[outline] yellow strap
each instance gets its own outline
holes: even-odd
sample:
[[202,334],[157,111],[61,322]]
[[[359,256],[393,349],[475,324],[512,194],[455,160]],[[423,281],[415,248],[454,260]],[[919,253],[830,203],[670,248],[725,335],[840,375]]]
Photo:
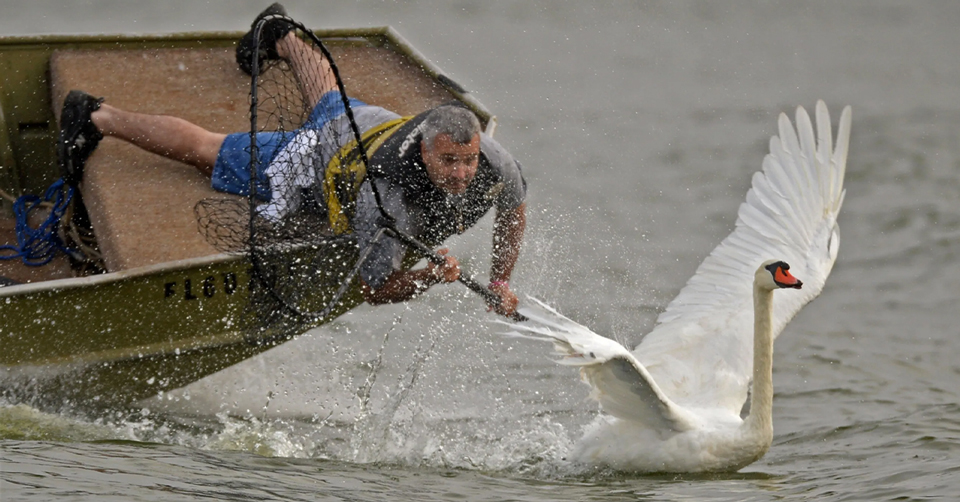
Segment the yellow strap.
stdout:
[[[356,139],[341,148],[328,164],[325,171],[323,188],[326,199],[329,219],[332,230],[338,235],[350,232],[349,218],[343,209],[345,205],[353,203],[359,190],[360,185],[366,176],[366,167],[361,163]],[[414,116],[407,116],[380,124],[370,129],[361,135],[361,143],[366,151],[368,160],[377,149],[398,129]],[[341,195],[349,200],[340,200]]]

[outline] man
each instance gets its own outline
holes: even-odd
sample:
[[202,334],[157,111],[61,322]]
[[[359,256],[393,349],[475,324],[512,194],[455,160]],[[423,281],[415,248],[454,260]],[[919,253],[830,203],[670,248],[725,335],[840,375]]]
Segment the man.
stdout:
[[[360,187],[348,222],[338,210],[325,211],[333,227],[343,226],[355,232],[362,248],[372,244],[372,251],[360,270],[364,299],[372,305],[410,300],[435,284],[457,281],[461,273],[458,260],[440,248],[446,263],[405,271],[401,265],[406,249],[391,236],[371,242],[381,224],[381,212],[372,183],[376,183],[383,209],[393,218],[398,229],[432,246],[474,225],[492,207],[496,205],[490,289],[500,300],[496,311],[507,316],[515,312],[518,299],[508,286],[525,228],[525,185],[520,166],[496,141],[481,132],[478,118],[460,106],[442,106],[407,120],[385,109],[351,99],[349,104],[362,134],[383,134],[375,151],[370,150],[369,175]],[[264,17],[271,16],[262,30],[260,47],[253,47],[253,29],[245,35],[237,46],[237,60],[242,70],[250,74],[253,50],[259,51],[262,59],[284,59],[293,71],[305,101],[316,105],[302,128],[293,132],[257,133],[259,157],[257,183],[268,185],[269,200],[256,209],[260,217],[276,225],[300,209],[304,196],[339,203],[322,184],[341,147],[353,138],[328,60],[299,38],[285,19],[284,7],[274,3],[254,19],[253,27]],[[176,117],[141,114],[119,109],[80,91],[71,91],[63,105],[58,153],[66,180],[76,185],[82,177],[82,165],[104,135],[122,139],[148,151],[190,164],[211,177],[213,189],[249,196],[249,133],[225,134],[210,131]]]

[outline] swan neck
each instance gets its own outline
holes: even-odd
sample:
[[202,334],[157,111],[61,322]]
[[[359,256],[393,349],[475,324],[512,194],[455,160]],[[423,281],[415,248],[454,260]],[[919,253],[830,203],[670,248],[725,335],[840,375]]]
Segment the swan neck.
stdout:
[[772,374],[773,354],[772,320],[773,314],[773,291],[754,284],[754,353],[753,375],[750,414],[744,424],[754,431],[768,436],[772,439],[772,412],[773,390]]

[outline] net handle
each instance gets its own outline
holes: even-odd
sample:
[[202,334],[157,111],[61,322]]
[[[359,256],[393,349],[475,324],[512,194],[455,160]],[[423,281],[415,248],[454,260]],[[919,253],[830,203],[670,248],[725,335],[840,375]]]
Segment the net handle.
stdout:
[[258,149],[256,138],[258,130],[257,122],[258,116],[258,105],[259,49],[262,29],[266,22],[266,18],[260,20],[254,28],[252,42],[254,49],[251,53],[250,120],[250,154],[248,192],[249,217],[248,226],[249,237],[248,241],[251,264],[255,269],[257,265],[254,240],[257,202],[256,201],[256,183],[259,160]]

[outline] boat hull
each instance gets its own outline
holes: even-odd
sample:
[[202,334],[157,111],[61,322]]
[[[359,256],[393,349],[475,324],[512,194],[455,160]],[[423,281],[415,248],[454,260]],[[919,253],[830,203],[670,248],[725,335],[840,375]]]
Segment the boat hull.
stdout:
[[[4,317],[0,332],[2,377],[10,393],[77,398],[111,403],[136,400],[185,385],[264,351],[300,333],[276,333],[257,329],[254,320],[246,312],[251,292],[250,264],[244,255],[224,254],[94,276],[4,287],[0,289],[0,311]],[[355,285],[328,316],[312,324],[317,326],[346,312],[364,300]],[[314,307],[321,304],[332,292],[318,292]]]

